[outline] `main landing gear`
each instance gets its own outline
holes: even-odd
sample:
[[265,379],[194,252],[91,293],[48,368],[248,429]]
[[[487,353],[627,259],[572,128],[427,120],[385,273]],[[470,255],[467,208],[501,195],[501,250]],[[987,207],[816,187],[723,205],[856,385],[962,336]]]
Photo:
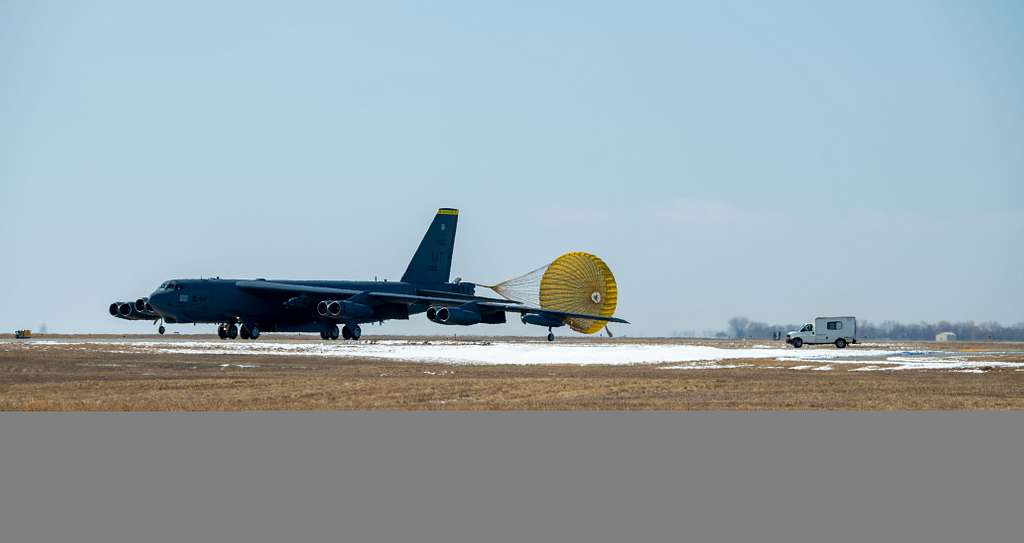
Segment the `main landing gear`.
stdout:
[[358,324],[345,325],[339,330],[337,325],[332,324],[327,330],[321,331],[321,338],[325,340],[336,340],[340,337],[346,340],[358,340],[361,336],[361,328]]
[[217,333],[219,338],[223,340],[228,339],[235,339],[239,337],[242,339],[250,339],[254,340],[260,338],[261,332],[256,324],[250,325],[243,324],[239,326],[234,323],[222,324],[218,326]]
[[358,340],[361,336],[361,329],[359,325],[354,324],[350,325],[346,325],[342,328],[341,332],[344,339],[349,340]]
[[[239,334],[239,328],[233,323],[229,324],[222,324],[218,326],[218,336],[222,339],[236,339]],[[247,339],[248,331],[246,331],[242,339]],[[243,331],[245,328],[243,325]],[[257,338],[258,336],[258,330],[257,332]]]
[[340,334],[338,326],[332,324],[328,329],[321,331],[320,335],[323,340],[337,340]]
[[239,329],[239,334],[242,339],[250,339],[255,340],[259,338],[261,333],[257,325],[248,326],[244,324],[242,324]]

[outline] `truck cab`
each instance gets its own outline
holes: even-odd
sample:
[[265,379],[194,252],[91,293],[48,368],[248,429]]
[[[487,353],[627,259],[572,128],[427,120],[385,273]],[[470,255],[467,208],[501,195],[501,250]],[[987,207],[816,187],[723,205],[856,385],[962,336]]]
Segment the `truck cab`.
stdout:
[[816,317],[814,322],[805,324],[797,331],[791,331],[786,334],[785,339],[786,343],[798,349],[804,345],[827,344],[833,344],[838,348],[844,348],[849,344],[857,344],[856,323],[855,317],[843,316],[841,317]]

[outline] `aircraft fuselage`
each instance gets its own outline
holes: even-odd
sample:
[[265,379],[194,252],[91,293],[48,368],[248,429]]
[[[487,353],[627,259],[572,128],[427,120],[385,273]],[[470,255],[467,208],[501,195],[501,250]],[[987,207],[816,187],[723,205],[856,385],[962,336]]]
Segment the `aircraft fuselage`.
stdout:
[[[210,278],[206,279],[178,279],[165,282],[149,296],[149,302],[168,323],[219,323],[242,322],[251,325],[258,325],[263,331],[318,331],[334,323],[356,324],[394,319],[408,319],[410,315],[425,312],[427,304],[373,304],[371,315],[355,317],[325,318],[316,312],[317,298],[284,294],[269,296],[239,288],[237,279]],[[476,286],[469,283],[445,283],[437,285],[419,285],[403,282],[378,281],[278,280],[272,280],[276,284],[413,295],[425,290],[450,292],[455,295],[472,296]]]

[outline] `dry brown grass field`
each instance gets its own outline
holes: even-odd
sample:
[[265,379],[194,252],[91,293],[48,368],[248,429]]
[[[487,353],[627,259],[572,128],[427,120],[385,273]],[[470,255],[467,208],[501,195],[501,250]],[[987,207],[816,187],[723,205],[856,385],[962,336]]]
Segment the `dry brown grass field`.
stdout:
[[[978,374],[938,370],[855,371],[871,364],[844,364],[833,371],[797,371],[804,362],[769,359],[730,360],[726,363],[743,367],[673,370],[671,363],[620,365],[482,365],[384,360],[375,358],[204,353],[161,353],[86,344],[38,346],[10,341],[0,344],[0,411],[232,411],[255,410],[977,410],[1024,409],[1024,369],[984,366]],[[991,361],[1024,362],[1024,344],[992,343],[941,344],[942,349],[957,352],[998,352]],[[728,348],[752,346],[752,342],[734,341],[711,342],[622,338],[592,342],[705,344]],[[898,343],[900,349],[935,350],[939,343]],[[272,337],[267,341],[316,344],[320,340]],[[192,339],[217,340],[212,336],[188,336]],[[439,338],[417,338],[425,343]]]

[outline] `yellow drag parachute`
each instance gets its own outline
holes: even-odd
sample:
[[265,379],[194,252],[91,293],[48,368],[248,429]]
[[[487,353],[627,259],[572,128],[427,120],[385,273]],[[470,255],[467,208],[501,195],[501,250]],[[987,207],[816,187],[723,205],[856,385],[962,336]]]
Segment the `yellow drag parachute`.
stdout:
[[[595,255],[584,252],[570,252],[562,255],[550,263],[526,274],[489,287],[506,298],[532,305],[544,309],[609,317],[613,316],[617,302],[617,287],[613,274],[605,262]],[[580,333],[593,334],[605,327],[606,322],[587,319],[569,318],[565,323],[572,329]]]

